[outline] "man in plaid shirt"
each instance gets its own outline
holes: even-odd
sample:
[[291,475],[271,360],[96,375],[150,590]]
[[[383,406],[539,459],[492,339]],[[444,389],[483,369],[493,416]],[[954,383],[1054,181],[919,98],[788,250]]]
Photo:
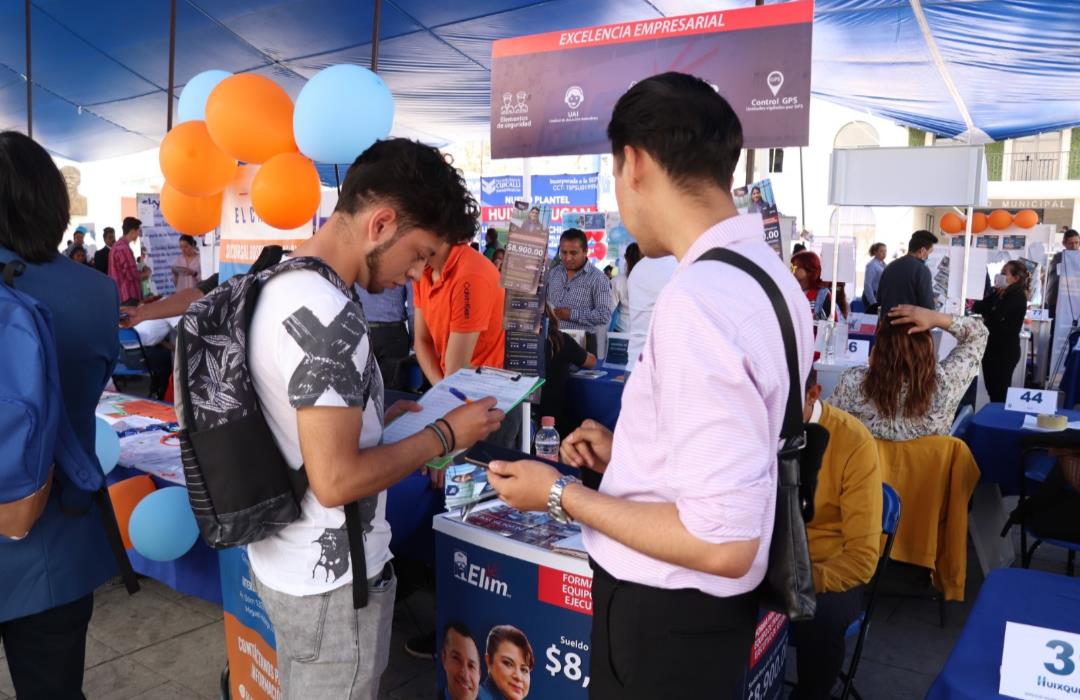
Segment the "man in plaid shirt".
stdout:
[[597,332],[608,325],[612,314],[610,282],[604,273],[588,262],[588,247],[586,235],[580,229],[570,228],[563,233],[560,240],[559,254],[562,265],[551,271],[548,283],[547,299],[560,323],[561,329],[586,330],[587,350],[595,354],[597,350]]

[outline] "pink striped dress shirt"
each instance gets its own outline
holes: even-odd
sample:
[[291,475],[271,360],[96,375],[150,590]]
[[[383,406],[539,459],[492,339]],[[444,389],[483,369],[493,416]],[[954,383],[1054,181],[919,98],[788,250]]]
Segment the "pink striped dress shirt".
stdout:
[[776,452],[790,384],[779,326],[767,296],[750,276],[722,262],[693,262],[712,247],[726,247],[751,259],[774,278],[786,298],[799,347],[801,379],[809,373],[813,348],[812,323],[803,294],[788,267],[764,241],[760,215],[754,214],[725,219],[705,232],[691,247],[657,301],[643,353],[625,388],[620,416],[614,434],[613,455],[600,489],[604,494],[637,501],[675,503],[683,526],[693,535],[712,544],[760,538],[760,547],[749,574],[737,579],[716,576],[665,563],[635,551],[594,530],[583,528],[587,552],[615,578],[665,589],[693,588],[718,597],[736,596],[755,589],[765,576],[775,510]]

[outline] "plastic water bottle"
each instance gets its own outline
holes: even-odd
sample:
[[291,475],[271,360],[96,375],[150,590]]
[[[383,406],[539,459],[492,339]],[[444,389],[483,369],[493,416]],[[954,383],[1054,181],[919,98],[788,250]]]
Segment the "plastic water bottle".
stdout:
[[541,419],[541,428],[536,434],[534,442],[536,456],[543,459],[547,459],[553,461],[559,461],[560,443],[560,437],[555,428],[555,418],[546,416]]

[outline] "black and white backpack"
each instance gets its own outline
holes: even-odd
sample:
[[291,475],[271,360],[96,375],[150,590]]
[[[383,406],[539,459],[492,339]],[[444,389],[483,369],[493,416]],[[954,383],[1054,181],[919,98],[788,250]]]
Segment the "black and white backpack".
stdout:
[[[261,408],[248,363],[248,334],[262,285],[278,274],[300,270],[315,271],[356,301],[355,293],[319,258],[298,256],[258,272],[235,277],[190,306],[178,328],[175,376],[175,394],[184,472],[190,504],[204,541],[212,548],[225,548],[257,542],[278,532],[301,517],[301,502],[309,484],[304,469],[292,470],[279,449]],[[368,603],[362,534],[371,528],[372,507],[362,508],[356,501],[344,507],[354,574],[353,587],[354,606],[360,608]]]

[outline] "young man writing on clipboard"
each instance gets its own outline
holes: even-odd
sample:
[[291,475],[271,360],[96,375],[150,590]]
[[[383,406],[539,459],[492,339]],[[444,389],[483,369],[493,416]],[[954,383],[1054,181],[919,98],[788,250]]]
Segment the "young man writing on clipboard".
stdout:
[[[780,327],[768,297],[748,275],[728,265],[695,261],[712,248],[727,248],[752,260],[777,282],[794,320],[802,381],[809,371],[814,338],[804,296],[778,255],[765,243],[759,217],[737,214],[729,191],[742,143],[742,126],[729,104],[701,79],[669,72],[638,83],[619,99],[608,128],[615,160],[616,195],[624,222],[648,257],[675,255],[680,265],[659,298],[640,361],[627,383],[615,435],[590,422],[563,441],[563,462],[606,472],[598,493],[566,479],[551,467],[534,462],[491,463],[489,480],[508,504],[580,521],[594,571],[590,698],[735,697],[747,665],[758,612],[757,589],[766,571],[775,511],[778,442],[790,385]],[[675,221],[665,213],[683,212]]]

